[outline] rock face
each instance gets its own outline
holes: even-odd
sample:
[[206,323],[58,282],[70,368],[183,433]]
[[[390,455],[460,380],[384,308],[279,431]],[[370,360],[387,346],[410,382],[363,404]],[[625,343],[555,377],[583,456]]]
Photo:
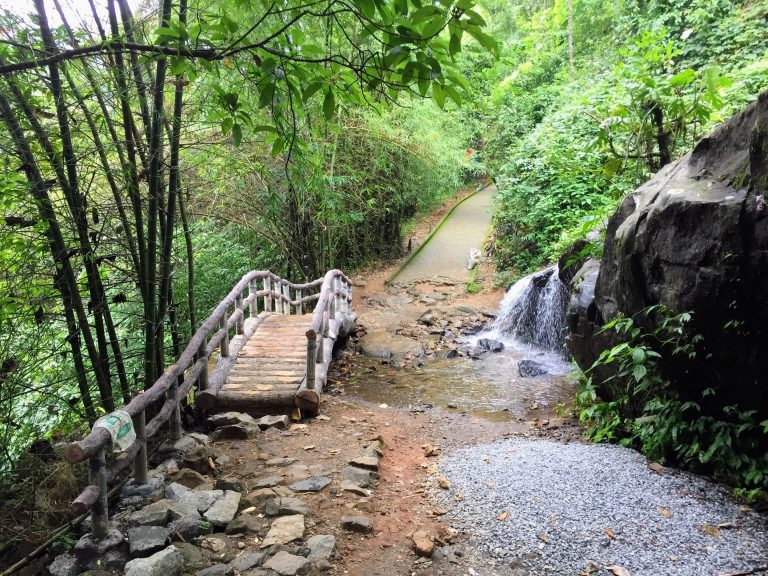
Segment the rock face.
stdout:
[[758,100],[701,140],[693,151],[662,170],[623,201],[608,223],[601,266],[589,261],[570,283],[577,285],[568,310],[569,350],[582,368],[588,368],[600,347],[592,339],[595,329],[620,313],[630,315],[661,302],[675,313],[694,312],[693,326],[703,337],[704,350],[698,355],[693,372],[681,376],[670,366],[671,374],[684,392],[695,393],[708,386],[717,386],[717,402],[730,403],[748,399],[750,406],[768,412],[768,373],[761,368],[760,348],[765,341],[768,317],[768,120],[768,93],[762,94]]

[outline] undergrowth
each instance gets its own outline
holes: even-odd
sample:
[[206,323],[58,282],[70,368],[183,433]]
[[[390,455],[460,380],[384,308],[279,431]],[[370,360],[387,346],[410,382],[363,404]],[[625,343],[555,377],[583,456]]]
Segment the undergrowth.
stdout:
[[[587,434],[594,442],[607,441],[638,449],[649,459],[665,464],[678,465],[698,472],[711,474],[717,479],[735,487],[737,494],[750,500],[765,499],[768,492],[768,420],[758,421],[756,410],[743,410],[737,405],[718,405],[716,388],[702,388],[696,398],[684,397],[664,370],[670,360],[695,363],[702,338],[691,329],[692,313],[673,314],[662,305],[650,307],[631,317],[620,316],[605,325],[601,331],[613,333],[619,343],[603,351],[593,365],[581,376],[577,398],[580,421],[588,425]],[[610,370],[613,375],[599,382],[596,372]],[[598,389],[612,398],[606,401],[599,398]],[[643,327],[652,317],[654,328],[648,330]]]

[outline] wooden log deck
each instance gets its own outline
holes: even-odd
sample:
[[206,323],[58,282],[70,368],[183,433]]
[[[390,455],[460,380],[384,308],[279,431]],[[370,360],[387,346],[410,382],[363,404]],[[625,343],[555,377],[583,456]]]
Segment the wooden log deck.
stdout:
[[243,346],[216,399],[215,410],[233,410],[261,414],[297,407],[311,413],[317,412],[318,394],[313,390],[301,390],[306,382],[307,332],[310,328],[311,315],[289,315],[269,313],[262,320],[253,336]]

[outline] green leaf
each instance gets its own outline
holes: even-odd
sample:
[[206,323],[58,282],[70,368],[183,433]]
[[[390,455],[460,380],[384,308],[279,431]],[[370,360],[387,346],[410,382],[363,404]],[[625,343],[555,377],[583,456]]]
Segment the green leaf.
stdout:
[[644,361],[646,356],[645,352],[643,348],[635,348],[632,352],[632,358],[633,362],[638,364]]
[[268,83],[261,88],[259,100],[259,107],[262,108],[272,103],[274,95],[275,89],[275,83]]
[[170,28],[164,27],[160,27],[154,30],[155,35],[158,39],[165,38],[169,38],[178,39],[180,36],[177,31]]
[[671,78],[668,83],[672,87],[681,87],[689,84],[695,79],[696,75],[695,71],[689,68],[677,74]]
[[332,90],[326,90],[325,97],[323,103],[323,110],[326,120],[330,120],[333,116],[335,111],[335,96]]
[[376,9],[373,0],[353,0],[355,5],[363,16],[367,18],[372,19],[375,15]]
[[225,136],[229,133],[233,126],[234,121],[233,121],[232,117],[228,117],[223,120],[222,119],[221,126],[222,132]]
[[319,90],[323,87],[324,83],[317,81],[309,84],[304,90],[303,95],[303,99],[305,102],[313,95]]
[[254,133],[255,132],[260,132],[277,133],[277,131],[275,127],[270,125],[258,125],[253,128]]
[[453,32],[450,36],[449,49],[449,53],[453,58],[457,53],[461,51],[461,36],[458,34],[453,34]]
[[439,84],[435,82],[436,83],[432,83],[432,96],[435,101],[440,108],[444,107],[445,96],[442,88]]
[[234,146],[237,147],[239,146],[242,140],[242,132],[240,124],[236,123],[232,125],[232,138]]
[[421,31],[421,37],[424,39],[432,38],[437,34],[446,26],[446,22],[442,14],[434,17],[425,24]]
[[633,367],[632,373],[635,380],[639,381],[646,375],[647,371],[644,365],[638,364]]
[[498,43],[493,37],[483,32],[478,28],[474,26],[467,27],[467,32],[475,38],[479,42],[481,46],[495,54],[498,54]]
[[487,25],[486,22],[480,14],[473,10],[466,10],[464,15],[468,16],[470,22],[475,25],[484,27]]
[[271,154],[273,157],[277,157],[283,150],[285,145],[285,141],[281,138],[278,137],[274,142],[272,147]]

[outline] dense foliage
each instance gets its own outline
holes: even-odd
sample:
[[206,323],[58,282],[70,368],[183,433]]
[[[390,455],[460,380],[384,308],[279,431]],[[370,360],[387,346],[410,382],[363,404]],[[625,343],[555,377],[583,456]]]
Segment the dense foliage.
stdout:
[[[698,398],[682,398],[672,382],[669,367],[672,362],[694,362],[701,353],[701,336],[692,332],[690,325],[692,317],[689,313],[673,314],[663,306],[657,305],[646,309],[632,318],[620,316],[605,325],[602,330],[615,334],[619,343],[603,351],[593,366],[582,375],[577,401],[581,409],[580,420],[588,425],[588,434],[596,442],[611,441],[638,448],[651,460],[683,466],[714,475],[717,479],[736,485],[743,494],[756,496],[768,490],[768,420],[758,421],[757,410],[743,409],[735,405],[720,406],[715,388],[705,388]],[[611,386],[613,399],[608,401],[599,400],[596,385]],[[606,382],[599,382],[596,373],[600,368],[608,368],[613,374]],[[644,328],[652,317],[651,329]]]
[[[485,159],[501,190],[496,217],[496,255],[501,268],[516,276],[555,258],[571,241],[598,227],[622,196],[645,181],[652,173],[690,149],[699,137],[768,87],[768,3],[721,0],[714,2],[559,0],[553,3],[527,2],[510,7],[504,4],[488,4],[493,35],[503,41],[502,56],[495,63],[484,57],[468,61],[465,66],[472,78],[475,97],[465,113],[486,145]],[[568,25],[569,7],[572,11],[571,32]],[[572,60],[569,56],[569,35],[572,39]]]

